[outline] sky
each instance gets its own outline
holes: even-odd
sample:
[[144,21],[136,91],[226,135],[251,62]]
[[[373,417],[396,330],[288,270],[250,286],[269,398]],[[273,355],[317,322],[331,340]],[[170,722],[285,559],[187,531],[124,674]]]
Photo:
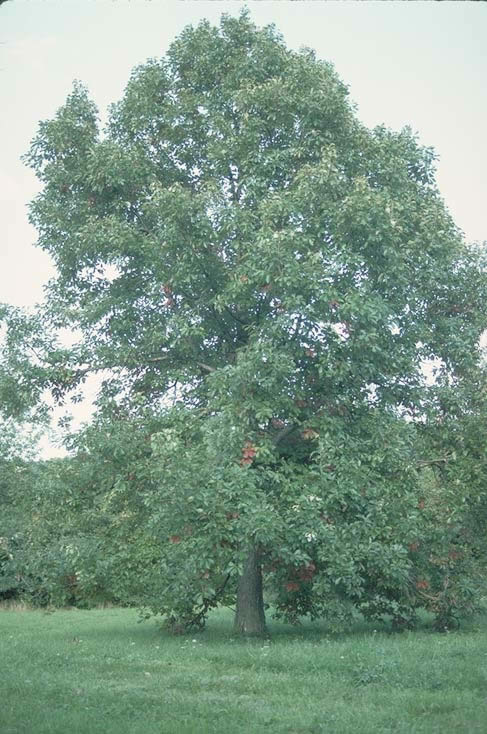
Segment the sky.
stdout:
[[[347,84],[359,118],[370,127],[380,124],[398,130],[407,125],[417,132],[421,143],[434,147],[439,156],[437,182],[453,218],[469,241],[487,241],[487,176],[487,97],[485,90],[487,75],[487,2],[447,2],[288,0],[251,0],[247,3],[231,0],[11,0],[0,7],[0,301],[30,308],[43,297],[43,285],[55,274],[48,255],[35,247],[36,233],[27,220],[27,204],[40,189],[33,173],[20,161],[36,131],[40,120],[50,119],[65,100],[76,78],[86,85],[104,120],[108,105],[121,97],[132,69],[149,58],[163,56],[174,38],[187,26],[206,18],[217,24],[222,13],[238,14],[245,5],[258,25],[276,24],[290,48],[312,47],[319,57],[333,63],[341,79]],[[78,422],[89,414],[87,406],[76,409]],[[44,456],[57,454],[47,441],[43,446]]]

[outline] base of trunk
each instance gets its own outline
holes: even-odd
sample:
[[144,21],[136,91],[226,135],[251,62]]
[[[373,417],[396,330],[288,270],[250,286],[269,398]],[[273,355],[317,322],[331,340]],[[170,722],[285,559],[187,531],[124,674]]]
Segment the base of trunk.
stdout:
[[252,546],[245,562],[242,573],[238,580],[237,589],[237,600],[234,627],[236,633],[247,636],[262,637],[268,637],[266,626],[263,596],[261,564],[258,551]]

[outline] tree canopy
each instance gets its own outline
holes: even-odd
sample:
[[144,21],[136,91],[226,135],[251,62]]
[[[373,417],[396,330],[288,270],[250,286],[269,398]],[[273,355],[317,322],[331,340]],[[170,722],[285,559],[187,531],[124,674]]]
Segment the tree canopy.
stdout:
[[[435,152],[422,146],[410,130],[367,129],[357,118],[346,88],[330,64],[316,58],[311,50],[290,51],[274,27],[257,29],[245,11],[237,18],[223,16],[219,28],[204,22],[184,30],[163,59],[152,59],[133,71],[122,100],[112,106],[103,132],[87,91],[79,82],[53,120],[41,123],[26,159],[44,185],[30,209],[41,247],[52,256],[57,270],[40,317],[44,330],[26,378],[28,397],[49,386],[60,399],[94,371],[104,375],[96,420],[76,443],[102,481],[90,491],[103,493],[122,549],[128,537],[144,562],[137,567],[146,579],[146,606],[179,625],[200,622],[214,603],[237,599],[236,628],[248,634],[264,632],[263,577],[278,611],[293,620],[301,614],[335,615],[352,603],[366,613],[406,618],[412,609],[439,595],[452,564],[441,565],[438,580],[429,577],[430,552],[419,567],[414,555],[438,517],[424,491],[434,472],[453,459],[431,439],[445,415],[441,400],[478,378],[478,339],[485,327],[486,277],[484,254],[464,242],[435,185]],[[80,339],[68,348],[50,336],[58,329],[71,329]],[[11,385],[7,358],[2,385]],[[448,557],[444,533],[436,541]]]

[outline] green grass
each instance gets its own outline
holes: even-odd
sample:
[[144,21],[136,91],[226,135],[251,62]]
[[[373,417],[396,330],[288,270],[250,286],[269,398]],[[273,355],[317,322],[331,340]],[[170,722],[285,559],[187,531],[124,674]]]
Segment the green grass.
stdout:
[[297,629],[271,623],[272,642],[243,641],[232,637],[230,612],[215,612],[205,633],[174,638],[165,634],[152,622],[138,623],[136,611],[112,608],[89,611],[63,610],[52,614],[20,610],[0,611],[0,734],[281,734],[379,734],[384,732],[401,734],[462,732],[466,734],[487,732],[487,620],[479,619],[457,632],[441,636],[427,629],[395,636],[363,626],[348,634],[330,635],[324,626],[310,625]]

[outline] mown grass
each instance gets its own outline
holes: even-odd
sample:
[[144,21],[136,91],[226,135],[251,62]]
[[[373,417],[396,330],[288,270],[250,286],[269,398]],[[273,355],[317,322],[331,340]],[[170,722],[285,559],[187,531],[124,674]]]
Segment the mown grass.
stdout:
[[152,622],[138,623],[136,611],[111,608],[90,611],[62,610],[52,614],[17,609],[0,611],[0,733],[7,734],[238,734],[283,733],[292,734],[379,734],[384,732],[402,734],[460,732],[487,732],[487,619],[478,619],[454,633],[442,635],[426,629],[394,636],[362,626],[345,635],[329,634],[324,626],[308,625],[298,629],[271,624],[272,642],[248,641],[233,638],[230,612],[217,611],[203,634],[171,638]]

